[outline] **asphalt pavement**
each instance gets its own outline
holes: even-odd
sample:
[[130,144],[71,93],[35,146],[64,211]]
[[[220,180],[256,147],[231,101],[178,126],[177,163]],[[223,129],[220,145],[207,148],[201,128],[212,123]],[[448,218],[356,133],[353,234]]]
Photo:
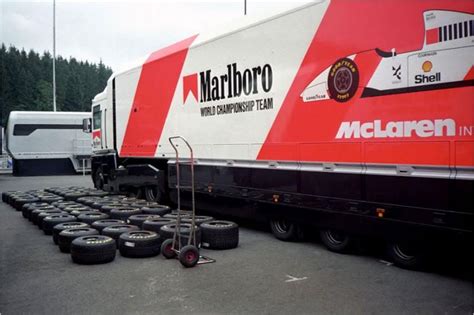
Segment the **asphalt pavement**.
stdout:
[[[215,258],[218,262],[185,270],[177,260],[165,260],[162,256],[142,259],[122,258],[118,252],[115,261],[101,265],[75,265],[68,254],[62,254],[52,240],[8,205],[0,202],[0,314],[250,314],[474,314],[472,268],[464,266],[463,272],[451,272],[460,265],[456,263],[438,271],[410,271],[397,268],[377,254],[361,255],[340,255],[328,251],[316,241],[289,243],[276,240],[267,230],[244,224],[240,231],[240,243],[237,249],[221,251],[202,250],[202,254]],[[89,176],[22,177],[18,178],[0,174],[0,191],[39,189],[49,186],[92,186]]]

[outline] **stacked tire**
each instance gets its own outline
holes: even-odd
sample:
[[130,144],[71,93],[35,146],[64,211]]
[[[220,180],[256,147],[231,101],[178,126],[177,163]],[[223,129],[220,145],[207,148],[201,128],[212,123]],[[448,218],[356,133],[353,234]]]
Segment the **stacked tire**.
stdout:
[[[115,195],[94,189],[74,187],[50,187],[43,190],[12,191],[2,192],[2,200],[22,212],[22,216],[38,226],[47,235],[52,235],[53,241],[62,253],[70,253],[73,262],[83,264],[107,263],[115,259],[117,248],[122,256],[136,258],[157,256],[161,252],[168,258],[176,256],[176,250],[170,248],[176,228],[178,213],[167,206],[123,195]],[[226,249],[238,247],[239,238],[238,227],[235,223],[227,221],[218,221],[211,217],[196,215],[193,221],[192,212],[181,210],[181,227],[178,234],[180,244],[179,259],[185,267],[193,267],[199,259],[199,246],[210,249]],[[188,245],[190,234],[193,228],[195,240]],[[190,226],[194,221],[195,227]]]

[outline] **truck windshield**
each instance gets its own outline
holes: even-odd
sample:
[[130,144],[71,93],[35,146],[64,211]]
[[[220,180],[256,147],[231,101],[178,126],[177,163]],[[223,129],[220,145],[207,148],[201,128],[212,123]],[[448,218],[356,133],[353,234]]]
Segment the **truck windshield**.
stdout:
[[100,105],[98,105],[93,108],[93,130],[100,129],[101,127],[101,116]]

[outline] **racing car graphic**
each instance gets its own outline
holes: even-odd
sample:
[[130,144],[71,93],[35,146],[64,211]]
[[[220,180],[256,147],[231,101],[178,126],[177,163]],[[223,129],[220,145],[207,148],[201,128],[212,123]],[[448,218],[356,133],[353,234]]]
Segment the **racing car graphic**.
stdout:
[[[319,74],[314,79],[303,91],[300,95],[304,102],[311,102],[332,99],[338,102],[345,102],[349,100],[355,95],[359,88],[363,88],[361,98],[386,95],[474,85],[474,15],[460,12],[432,10],[424,12],[425,39],[421,50],[398,53],[395,48],[388,52],[376,49],[361,52],[339,59]],[[378,65],[365,86],[359,86],[359,78],[361,73],[371,71],[357,65],[356,58],[364,54],[373,54],[379,59]]]

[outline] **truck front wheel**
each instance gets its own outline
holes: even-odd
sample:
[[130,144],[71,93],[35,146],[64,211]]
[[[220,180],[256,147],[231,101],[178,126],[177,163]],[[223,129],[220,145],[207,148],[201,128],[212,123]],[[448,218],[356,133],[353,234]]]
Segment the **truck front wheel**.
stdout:
[[104,177],[103,172],[101,167],[99,167],[94,174],[93,178],[94,182],[94,185],[96,189],[100,189],[102,190],[104,186]]
[[144,188],[145,196],[146,200],[152,202],[156,202],[160,203],[162,200],[162,195],[160,190],[158,186],[147,186]]

